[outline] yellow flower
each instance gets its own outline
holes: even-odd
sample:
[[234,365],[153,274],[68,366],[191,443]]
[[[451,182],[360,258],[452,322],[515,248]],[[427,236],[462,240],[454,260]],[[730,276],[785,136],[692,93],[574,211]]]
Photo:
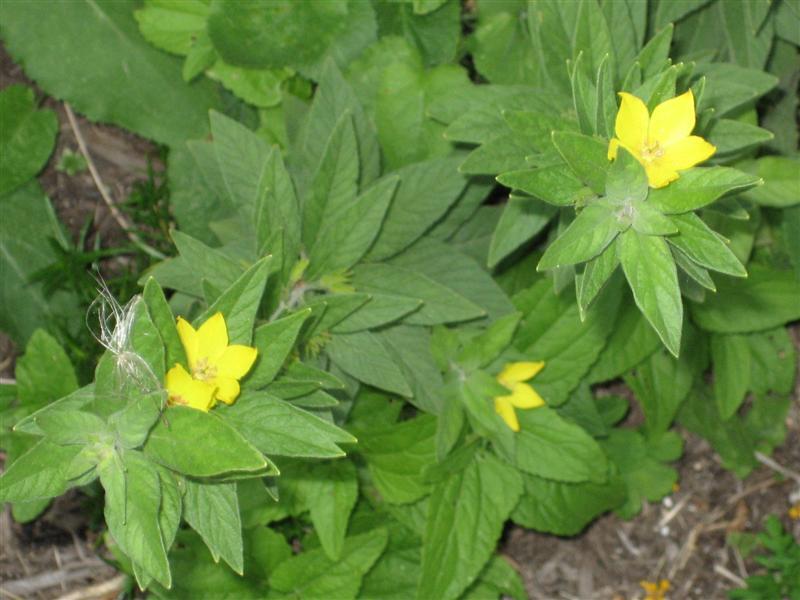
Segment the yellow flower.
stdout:
[[695,125],[694,93],[690,90],[683,94],[661,103],[649,115],[647,107],[641,99],[626,92],[619,93],[621,104],[615,122],[616,137],[610,141],[608,152],[609,160],[615,159],[619,146],[625,148],[644,166],[651,188],[662,188],[679,177],[678,173],[710,158],[717,149],[701,137],[690,135]]
[[800,501],[791,507],[788,512],[789,517],[793,520],[800,520]]
[[223,315],[218,312],[211,317],[196,330],[186,321],[179,317],[177,321],[177,329],[187,357],[190,373],[185,370],[182,365],[177,364],[166,374],[166,387],[169,393],[169,399],[171,404],[182,404],[207,411],[219,401],[229,404],[233,403],[240,393],[239,380],[250,370],[257,356],[257,349],[242,345],[229,345],[227,329]]
[[666,594],[671,587],[669,581],[665,579],[661,579],[658,583],[654,583],[647,581],[641,581],[640,584],[645,591],[645,596],[644,600],[666,600]]
[[494,404],[495,410],[512,430],[516,432],[521,428],[515,412],[515,408],[526,409],[536,408],[545,405],[544,401],[540,396],[529,384],[525,383],[541,371],[544,366],[544,362],[514,362],[506,365],[496,378],[499,383],[511,391],[510,395],[494,397]]

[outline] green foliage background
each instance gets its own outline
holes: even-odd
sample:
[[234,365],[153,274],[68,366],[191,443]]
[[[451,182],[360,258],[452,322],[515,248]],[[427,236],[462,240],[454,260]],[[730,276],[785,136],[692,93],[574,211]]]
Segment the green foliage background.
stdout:
[[[0,3],[0,33],[9,52],[41,89],[95,121],[115,124],[164,146],[172,224],[168,256],[135,275],[142,289],[117,315],[131,327],[102,353],[91,379],[76,375],[73,339],[82,335],[85,300],[68,287],[52,293],[46,277],[72,247],[36,179],[56,144],[57,120],[24,85],[0,91],[1,328],[26,350],[16,364],[16,384],[0,386],[6,471],[0,480],[0,499],[12,503],[15,519],[29,521],[69,487],[103,487],[106,540],[121,568],[157,597],[455,598],[525,597],[520,576],[495,550],[505,523],[570,537],[609,509],[628,519],[672,490],[683,445],[676,424],[708,439],[726,467],[743,477],[782,440],[798,360],[785,325],[800,318],[800,189],[796,114],[800,7],[796,0],[584,0],[402,1],[332,0],[321,2],[202,0],[27,2]],[[707,164],[689,170],[665,189],[649,189],[641,165],[623,151],[613,164],[605,157],[621,91],[631,92],[652,107],[691,88],[697,101],[697,129],[719,150]],[[163,373],[185,357],[173,323],[179,314],[197,325],[219,310],[226,318],[231,342],[256,346],[260,355],[235,404],[206,413],[164,405]],[[544,360],[546,367],[532,382],[547,406],[518,413],[522,429],[514,434],[493,410],[491,398],[508,393],[494,378],[505,363]],[[625,423],[629,400],[596,392],[604,383],[622,378],[646,417],[637,428]],[[102,254],[81,255],[84,264],[102,260]]]

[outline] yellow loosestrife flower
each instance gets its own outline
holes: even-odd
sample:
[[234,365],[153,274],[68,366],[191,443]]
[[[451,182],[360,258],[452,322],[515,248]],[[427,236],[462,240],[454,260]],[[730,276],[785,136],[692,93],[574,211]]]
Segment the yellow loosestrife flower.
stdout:
[[620,92],[621,103],[615,122],[616,137],[610,141],[608,152],[609,160],[615,159],[620,145],[632,154],[645,168],[650,186],[654,188],[664,187],[679,177],[678,173],[710,158],[717,149],[701,137],[690,135],[695,125],[695,110],[693,94],[690,90],[681,95],[661,103],[649,115],[647,107],[641,99],[628,93]]
[[166,374],[166,386],[171,404],[180,404],[206,411],[213,407],[218,400],[231,405],[240,393],[239,380],[250,370],[257,356],[257,349],[242,345],[229,345],[227,329],[223,314],[218,312],[208,319],[196,330],[185,320],[179,317],[177,321],[177,329],[188,360],[189,372],[181,365],[177,364]]
[[800,501],[791,507],[788,512],[789,517],[793,520],[800,520]]
[[520,430],[519,422],[515,412],[515,408],[526,409],[536,408],[545,405],[544,401],[536,391],[528,384],[523,382],[529,381],[544,368],[544,362],[515,362],[507,364],[497,376],[497,381],[502,385],[510,390],[511,394],[494,398],[494,404],[495,410],[512,430],[516,432]]
[[669,581],[665,579],[661,579],[658,583],[654,583],[647,581],[641,581],[640,584],[645,591],[645,596],[644,600],[666,600],[666,594],[671,587]]

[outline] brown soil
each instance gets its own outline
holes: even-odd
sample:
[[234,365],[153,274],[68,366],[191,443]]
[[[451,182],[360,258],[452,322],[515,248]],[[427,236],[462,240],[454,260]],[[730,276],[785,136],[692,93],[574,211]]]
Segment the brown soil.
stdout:
[[[743,559],[727,541],[728,531],[758,531],[766,514],[778,514],[800,539],[800,521],[789,522],[786,511],[800,493],[799,483],[779,477],[765,465],[741,482],[722,467],[708,443],[687,433],[685,455],[679,463],[680,489],[658,504],[646,505],[639,516],[628,522],[610,514],[596,521],[579,537],[564,539],[512,527],[501,550],[522,574],[531,599],[628,600],[645,597],[639,580],[671,580],[670,599],[725,599],[725,592],[757,568],[751,559]],[[99,558],[102,540],[98,539],[99,517],[88,513],[81,496],[74,492],[56,501],[40,519],[22,526],[12,521],[7,507],[0,515],[0,598],[60,598],[65,599],[114,598],[126,582]],[[126,234],[108,211],[88,171],[71,177],[54,169],[64,149],[79,150],[61,102],[44,97],[44,105],[57,111],[62,126],[57,147],[40,180],[67,229],[74,237],[90,216],[94,218],[93,236],[100,236],[103,247],[125,242]],[[153,145],[117,128],[93,124],[79,117],[79,124],[101,176],[116,201],[127,197],[133,183],[145,177],[148,156],[154,157]],[[787,421],[789,433],[786,444],[772,457],[778,463],[795,470],[800,464],[800,390],[796,390],[794,403]],[[14,83],[31,83],[0,47],[0,89]],[[15,350],[6,337],[0,336],[0,377],[12,377]],[[118,268],[125,268],[125,257],[116,258]]]

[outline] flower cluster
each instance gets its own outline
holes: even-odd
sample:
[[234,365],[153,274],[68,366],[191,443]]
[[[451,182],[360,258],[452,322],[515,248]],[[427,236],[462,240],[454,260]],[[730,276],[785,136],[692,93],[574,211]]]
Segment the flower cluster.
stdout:
[[511,391],[510,395],[498,396],[494,398],[495,411],[500,415],[509,428],[516,432],[520,430],[519,422],[514,408],[525,409],[530,409],[543,406],[545,402],[541,397],[527,382],[537,375],[544,367],[544,362],[516,362],[507,364],[496,378],[499,383]]
[[641,581],[640,584],[645,592],[645,596],[644,600],[666,600],[666,594],[669,590],[671,586],[669,581],[665,579],[662,579],[657,582]]
[[257,354],[256,348],[242,345],[229,345],[227,328],[223,314],[218,312],[208,319],[196,330],[185,320],[179,317],[177,321],[177,330],[186,354],[189,370],[180,364],[175,364],[166,374],[165,386],[168,392],[169,403],[173,405],[183,405],[208,412],[219,401],[229,404],[233,403],[240,393],[239,380],[247,374],[256,360]]

